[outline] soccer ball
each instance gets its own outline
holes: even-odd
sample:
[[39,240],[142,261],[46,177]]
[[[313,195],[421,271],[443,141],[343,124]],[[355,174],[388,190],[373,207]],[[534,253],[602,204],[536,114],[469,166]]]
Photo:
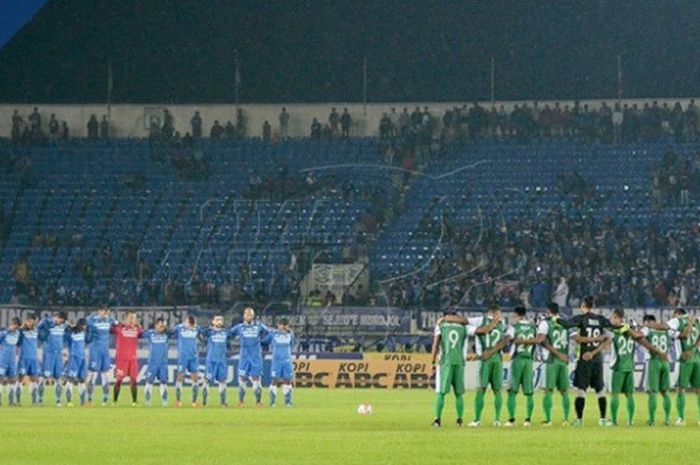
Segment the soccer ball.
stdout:
[[372,406],[369,404],[364,403],[359,405],[357,409],[357,413],[361,415],[367,415],[372,414],[373,410]]

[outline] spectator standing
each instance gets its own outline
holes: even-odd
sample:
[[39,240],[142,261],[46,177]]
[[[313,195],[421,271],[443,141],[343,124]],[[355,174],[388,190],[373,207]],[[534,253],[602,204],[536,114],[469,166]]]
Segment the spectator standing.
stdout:
[[224,131],[223,127],[219,124],[218,120],[215,120],[215,121],[210,131],[210,138],[215,139],[220,139]]
[[313,120],[311,126],[311,134],[310,132],[311,139],[318,140],[320,140],[321,136],[321,125],[317,118],[313,118]]
[[49,132],[51,139],[55,139],[58,137],[59,127],[59,123],[55,116],[55,114],[51,114],[50,120],[49,123]]
[[62,121],[61,134],[61,139],[64,140],[64,141],[69,139],[69,129],[66,121]]
[[264,141],[270,141],[272,136],[272,133],[271,126],[267,120],[263,122],[262,133],[262,137]]
[[329,122],[332,133],[335,135],[338,133],[338,126],[340,121],[340,117],[337,112],[335,107],[333,107],[330,115],[329,116]]
[[38,107],[34,107],[33,111],[29,117],[29,121],[31,128],[32,134],[38,134],[41,130],[41,116],[38,111]]
[[192,117],[190,123],[191,124],[192,136],[193,138],[198,139],[202,137],[202,119],[200,115],[199,111],[195,111],[195,113]]
[[99,128],[100,138],[103,139],[108,139],[109,137],[109,123],[105,114],[103,117],[101,121],[100,122]]
[[347,108],[344,109],[343,113],[340,118],[340,122],[342,130],[342,136],[345,140],[349,140],[349,135],[352,119],[349,113]]
[[280,137],[284,140],[288,139],[289,124],[290,114],[286,111],[286,107],[282,107],[281,113],[279,115],[280,133]]
[[98,135],[98,128],[99,124],[98,122],[95,114],[91,114],[91,115],[87,124],[87,130],[88,138],[91,139],[97,139]]

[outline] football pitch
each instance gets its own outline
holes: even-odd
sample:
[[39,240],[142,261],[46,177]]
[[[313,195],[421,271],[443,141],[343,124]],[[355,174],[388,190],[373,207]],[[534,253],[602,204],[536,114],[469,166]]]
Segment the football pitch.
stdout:
[[[487,394],[484,425],[479,429],[457,428],[454,423],[454,398],[448,396],[441,430],[428,426],[433,417],[433,393],[427,390],[344,390],[296,389],[294,408],[276,407],[218,408],[218,395],[209,396],[215,401],[208,408],[144,406],[131,407],[129,391],[122,392],[120,405],[88,408],[55,408],[49,396],[44,407],[0,408],[0,447],[3,463],[14,464],[231,464],[235,463],[286,464],[424,464],[428,463],[539,464],[594,464],[697,463],[700,452],[700,437],[694,395],[688,398],[688,427],[646,427],[646,396],[638,393],[635,426],[601,427],[597,426],[597,403],[593,396],[588,397],[585,427],[562,427],[559,397],[555,397],[555,424],[549,428],[540,427],[542,395],[537,396],[533,427],[499,428],[491,426],[493,417],[492,396]],[[373,415],[359,416],[356,407],[364,401],[373,405]],[[473,392],[466,395],[466,422],[470,421],[473,413]],[[519,397],[518,420],[522,422],[523,400]],[[235,403],[237,390],[229,389],[229,402]],[[620,421],[626,420],[622,401]],[[660,406],[656,418],[664,420]],[[187,388],[183,400],[191,399]]]

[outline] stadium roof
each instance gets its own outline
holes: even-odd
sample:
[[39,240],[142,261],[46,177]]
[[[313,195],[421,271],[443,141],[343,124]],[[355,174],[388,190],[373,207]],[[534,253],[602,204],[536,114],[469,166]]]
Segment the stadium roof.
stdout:
[[617,95],[617,54],[622,54],[625,97],[680,97],[700,94],[700,11],[692,2],[607,0],[546,2],[501,0],[461,2],[385,0],[379,2],[254,0],[213,1],[51,0],[0,52],[0,101],[61,103],[104,102],[106,98],[108,61],[112,59],[114,102],[234,102],[236,49],[240,65],[240,97],[242,102],[297,102],[362,101],[363,61],[368,58],[368,101],[459,101],[489,98],[491,56],[495,61],[496,99],[597,98]]

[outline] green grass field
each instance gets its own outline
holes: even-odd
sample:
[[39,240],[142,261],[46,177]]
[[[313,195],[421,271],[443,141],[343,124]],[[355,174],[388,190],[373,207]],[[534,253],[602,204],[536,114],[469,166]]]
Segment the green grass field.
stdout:
[[[218,408],[218,395],[213,395],[215,405],[204,409],[131,406],[128,391],[123,392],[120,406],[56,409],[49,398],[44,407],[0,408],[0,456],[6,464],[230,464],[234,463],[295,464],[423,464],[430,463],[539,464],[598,464],[697,463],[700,452],[700,434],[694,396],[688,398],[688,427],[646,427],[646,395],[637,395],[637,416],[634,427],[604,428],[597,426],[597,405],[592,395],[588,400],[585,427],[562,427],[560,417],[552,428],[541,428],[541,396],[537,397],[533,428],[499,428],[490,426],[493,414],[492,397],[487,395],[485,426],[476,429],[454,427],[454,404],[451,396],[446,404],[443,429],[431,429],[433,394],[426,390],[341,390],[297,389],[295,393],[295,408]],[[375,412],[369,416],[357,415],[356,406],[363,402],[372,403]],[[473,396],[471,392],[467,397],[467,422],[473,413]],[[559,399],[555,397],[555,413],[561,413]],[[230,388],[229,401],[235,401],[236,391]],[[623,402],[621,420],[626,417]],[[525,406],[521,400],[518,412]],[[189,388],[184,399],[189,400]]]

